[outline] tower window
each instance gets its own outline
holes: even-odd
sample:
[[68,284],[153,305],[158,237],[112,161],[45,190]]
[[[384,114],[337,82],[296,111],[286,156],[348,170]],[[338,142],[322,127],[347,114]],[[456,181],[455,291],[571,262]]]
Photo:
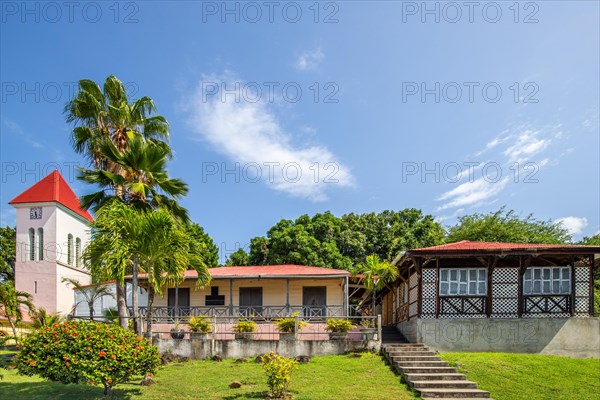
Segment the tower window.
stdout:
[[38,282],[36,281],[34,281],[34,294],[38,294],[37,293]]
[[30,228],[29,231],[29,260],[34,262],[35,258],[35,232],[33,228]]
[[67,263],[70,265],[74,264],[73,263],[73,236],[72,234],[68,234],[67,249]]
[[38,238],[38,260],[42,261],[44,258],[44,250],[43,252],[44,247],[43,232],[43,228],[38,228],[37,232]]
[[76,238],[76,243],[75,247],[76,251],[75,252],[75,262],[77,267],[80,267],[81,249],[81,240],[80,238]]

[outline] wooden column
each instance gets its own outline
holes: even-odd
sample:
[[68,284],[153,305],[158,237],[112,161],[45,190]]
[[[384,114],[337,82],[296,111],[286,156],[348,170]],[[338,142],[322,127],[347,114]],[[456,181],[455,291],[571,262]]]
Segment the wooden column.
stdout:
[[574,256],[571,256],[570,260],[571,266],[571,300],[570,315],[574,317],[575,303],[575,286],[576,288],[575,281],[576,280],[575,273],[575,261]]
[[518,307],[517,314],[520,319],[523,313],[523,277],[524,273],[522,256],[519,256],[518,277]]
[[229,292],[229,312],[230,316],[233,316],[233,279],[230,278],[229,281],[230,285]]
[[422,313],[422,276],[423,278],[421,263],[419,259],[415,259],[417,273],[417,277],[418,281],[417,282],[418,286],[417,297],[417,318],[420,318]]
[[289,298],[290,280],[289,278],[286,278],[286,313],[289,314],[290,308]]
[[436,302],[435,309],[435,313],[436,319],[437,319],[439,315],[440,305],[440,295],[439,291],[440,283],[440,266],[439,257],[437,257],[436,260],[436,286],[435,297],[436,295],[435,302]]
[[595,259],[593,253],[590,257],[590,264],[589,285],[589,315],[591,318],[594,314],[594,279]]

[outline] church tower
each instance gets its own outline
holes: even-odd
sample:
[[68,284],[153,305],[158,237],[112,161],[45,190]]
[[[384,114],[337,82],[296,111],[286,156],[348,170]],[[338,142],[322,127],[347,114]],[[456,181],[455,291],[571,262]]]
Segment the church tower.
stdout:
[[15,269],[15,289],[31,294],[36,307],[42,307],[50,313],[59,312],[66,315],[71,312],[74,302],[74,292],[71,286],[62,282],[63,277],[72,278],[84,284],[89,284],[91,280],[89,272],[83,268],[81,253],[90,241],[90,223],[94,220],[86,210],[81,209],[79,200],[60,173],[57,169],[9,202],[16,210],[16,239],[17,245]]

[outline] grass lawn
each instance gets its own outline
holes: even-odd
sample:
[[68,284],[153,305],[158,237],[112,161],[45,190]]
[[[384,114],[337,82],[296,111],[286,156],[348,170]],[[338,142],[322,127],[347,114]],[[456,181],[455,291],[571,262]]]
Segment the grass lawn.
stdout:
[[459,371],[467,375],[468,379],[477,382],[481,389],[490,391],[493,399],[500,400],[536,400],[559,399],[596,400],[600,398],[600,359],[578,359],[563,357],[532,354],[492,353],[446,353],[441,355],[444,360],[458,367]]
[[[112,397],[118,399],[202,399],[212,400],[255,399],[264,399],[267,391],[266,380],[261,364],[255,364],[251,358],[248,363],[235,364],[233,359],[221,362],[207,361],[194,361],[162,368],[154,378],[156,385],[144,388],[136,383],[118,385]],[[343,399],[369,400],[390,399],[399,400],[416,398],[383,361],[380,356],[369,353],[363,353],[361,359],[348,356],[326,356],[314,357],[309,364],[300,364],[292,376],[291,391],[295,400],[324,399],[336,400]],[[82,399],[102,399],[102,388],[79,385],[64,385],[18,375],[15,370],[1,370],[5,377],[0,383],[0,398],[13,400]],[[241,381],[244,385],[238,389],[231,389],[227,386],[234,381]]]

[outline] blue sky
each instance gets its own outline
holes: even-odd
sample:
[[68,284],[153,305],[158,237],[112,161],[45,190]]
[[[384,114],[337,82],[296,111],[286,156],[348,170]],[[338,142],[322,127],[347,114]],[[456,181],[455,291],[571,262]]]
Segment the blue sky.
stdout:
[[462,214],[495,210],[502,206],[543,219],[563,220],[577,239],[600,231],[599,5],[594,1],[494,2],[457,3],[423,2],[83,2],[2,2],[0,50],[1,84],[1,225],[14,224],[14,212],[7,202],[57,166],[79,195],[92,189],[73,178],[75,167],[86,163],[70,149],[68,126],[61,111],[82,77],[101,82],[112,73],[125,82],[132,96],[150,95],[171,125],[171,143],[176,155],[168,167],[172,176],[186,180],[191,190],[183,202],[196,222],[204,226],[221,248],[222,258],[282,219],[331,210],[335,215],[417,207],[438,217],[446,226]]

